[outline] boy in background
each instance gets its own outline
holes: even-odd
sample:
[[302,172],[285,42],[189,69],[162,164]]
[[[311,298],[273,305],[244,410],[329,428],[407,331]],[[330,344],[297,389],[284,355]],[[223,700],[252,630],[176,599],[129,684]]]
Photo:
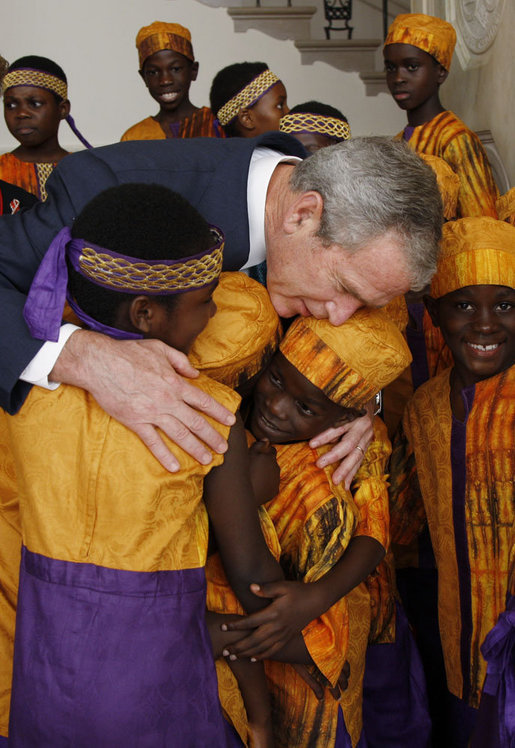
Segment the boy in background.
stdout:
[[451,24],[438,18],[422,14],[403,14],[396,17],[389,29],[383,49],[387,84],[392,95],[399,107],[407,112],[408,125],[400,136],[416,151],[438,156],[448,162],[460,179],[461,186],[459,196],[457,217],[486,215],[497,218],[495,203],[499,193],[488,160],[479,139],[453,112],[444,109],[440,101],[439,90],[448,75],[456,39],[456,32]]
[[[513,676],[513,628],[511,636],[512,654],[506,656],[506,673],[494,663],[500,684],[483,689],[487,667],[482,643],[504,615],[513,616],[515,585],[515,498],[514,494],[515,376],[515,229],[507,223],[484,217],[463,219],[445,225],[439,264],[426,303],[434,324],[440,328],[453,357],[454,365],[419,387],[405,411],[401,436],[395,446],[391,465],[392,541],[403,545],[411,542],[427,517],[438,573],[438,598],[440,633],[448,687],[448,711],[444,719],[448,729],[445,746],[466,747],[477,720],[474,746],[498,745],[495,732],[506,737],[505,717],[514,699],[503,684]],[[491,708],[493,699],[497,699],[499,709],[492,727],[483,731],[482,711]]]
[[209,107],[196,107],[189,99],[190,84],[197,79],[199,64],[195,59],[189,29],[179,24],[156,21],[148,26],[141,28],[136,36],[136,45],[139,57],[139,74],[143,80],[152,98],[158,103],[160,108],[157,115],[148,117],[128,129],[122,136],[121,140],[149,140],[171,138],[213,137],[224,137],[223,131],[217,124]]
[[280,120],[280,131],[291,134],[301,142],[310,155],[321,148],[330,146],[348,139],[352,136],[347,118],[337,108],[315,101],[309,101],[295,106],[285,115]]

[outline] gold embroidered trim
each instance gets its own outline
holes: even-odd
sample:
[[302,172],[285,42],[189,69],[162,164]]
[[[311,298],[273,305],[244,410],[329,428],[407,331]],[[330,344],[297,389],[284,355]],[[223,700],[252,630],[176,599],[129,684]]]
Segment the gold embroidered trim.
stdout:
[[347,122],[331,117],[307,113],[295,113],[286,115],[280,119],[280,131],[285,133],[306,132],[311,132],[342,140],[350,139],[351,135],[350,125]]
[[172,264],[150,264],[140,260],[133,262],[126,258],[103,253],[89,247],[83,249],[78,261],[82,274],[97,283],[119,291],[134,292],[149,292],[153,293],[191,290],[207,285],[219,277],[222,267],[224,241],[199,258],[192,258]]
[[63,81],[55,76],[45,72],[31,69],[21,69],[8,72],[3,79],[2,84],[2,93],[5,93],[9,88],[22,85],[43,88],[53,91],[63,100],[67,100],[67,84]]
[[260,74],[232,98],[221,107],[217,114],[217,118],[222,126],[229,124],[237,115],[242,108],[247,107],[256,102],[258,98],[279,81],[279,77],[270,70],[266,70]]

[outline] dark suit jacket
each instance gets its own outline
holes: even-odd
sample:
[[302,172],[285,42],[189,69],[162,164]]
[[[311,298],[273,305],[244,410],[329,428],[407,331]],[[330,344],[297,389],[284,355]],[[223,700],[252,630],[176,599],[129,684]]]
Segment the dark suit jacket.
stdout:
[[0,218],[0,307],[4,315],[0,349],[0,405],[10,412],[17,412],[31,386],[17,380],[20,374],[43,344],[30,336],[22,316],[25,297],[42,257],[53,238],[63,226],[70,225],[88,201],[106,188],[128,182],[158,183],[177,191],[189,200],[209,222],[222,229],[226,237],[224,260],[224,270],[240,269],[245,264],[249,250],[249,236],[247,206],[247,175],[252,152],[258,146],[268,146],[288,155],[305,156],[304,148],[296,139],[281,133],[269,133],[254,139],[219,139],[205,138],[173,140],[125,142],[72,154],[61,162],[47,181],[47,200],[24,213]]

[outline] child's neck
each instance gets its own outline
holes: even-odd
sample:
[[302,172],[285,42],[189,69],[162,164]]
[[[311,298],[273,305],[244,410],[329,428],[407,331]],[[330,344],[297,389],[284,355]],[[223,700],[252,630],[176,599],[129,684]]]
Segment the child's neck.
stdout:
[[24,162],[35,163],[57,163],[69,153],[60,146],[57,137],[37,146],[29,147],[21,145],[12,152],[18,159]]
[[199,108],[193,105],[189,100],[184,102],[176,109],[172,111],[169,111],[161,109],[155,118],[160,125],[165,127],[182,121],[187,118],[191,117]]
[[407,111],[408,125],[412,127],[416,127],[431,121],[435,117],[439,114],[445,111],[445,110],[440,101],[438,93],[436,93],[418,107],[414,109]]

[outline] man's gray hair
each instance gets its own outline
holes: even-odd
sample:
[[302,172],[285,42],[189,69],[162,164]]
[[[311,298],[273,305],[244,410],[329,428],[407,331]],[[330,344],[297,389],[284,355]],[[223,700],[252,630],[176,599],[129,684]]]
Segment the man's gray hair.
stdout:
[[442,203],[434,172],[422,159],[403,142],[384,137],[365,137],[352,139],[320,150],[295,166],[289,185],[294,192],[318,191],[323,198],[324,206],[318,234],[324,244],[340,244],[345,250],[353,253],[388,232],[393,232],[399,238],[407,263],[413,290],[420,290],[427,285],[435,272],[443,220]]

